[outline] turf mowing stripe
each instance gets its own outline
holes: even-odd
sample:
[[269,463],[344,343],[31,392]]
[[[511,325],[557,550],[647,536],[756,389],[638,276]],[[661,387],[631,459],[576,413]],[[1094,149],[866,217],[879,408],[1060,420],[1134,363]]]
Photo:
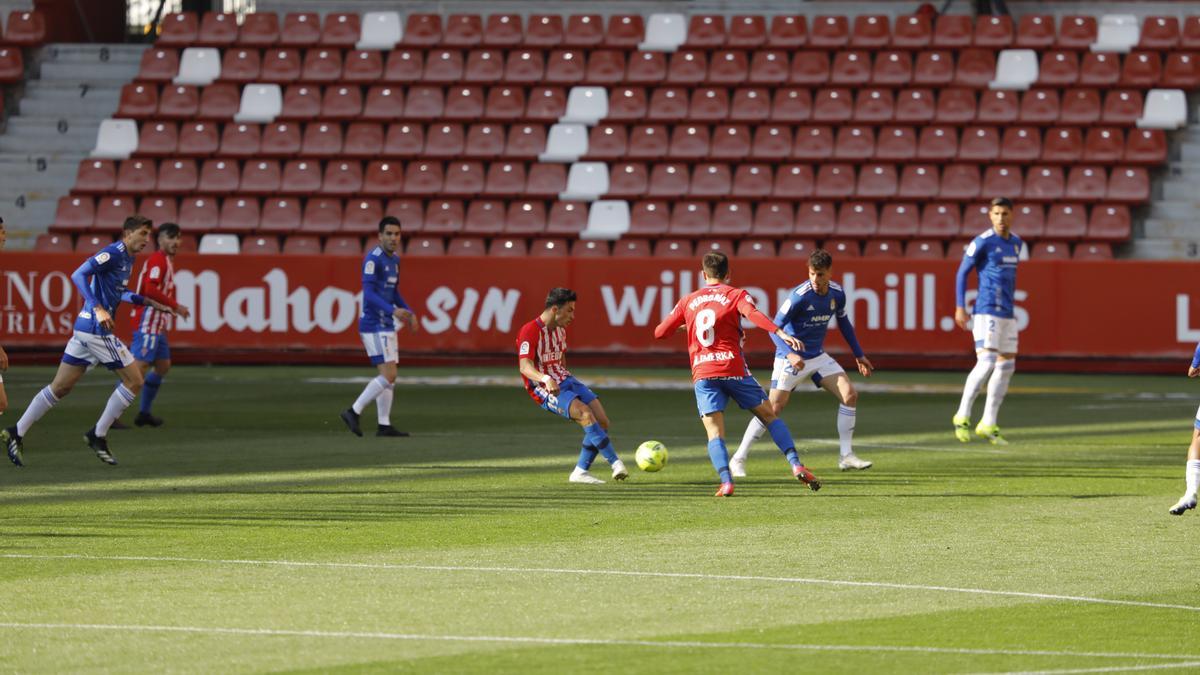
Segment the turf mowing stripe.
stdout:
[[727,575],[696,573],[574,569],[564,568],[533,568],[490,566],[462,566],[373,563],[351,563],[267,560],[212,559],[147,556],[98,556],[78,554],[52,555],[24,554],[0,554],[0,558],[19,559],[38,559],[193,563],[231,565],[308,567],[315,568],[402,570],[539,574],[593,575],[731,581],[750,581],[896,589],[999,596],[1111,605],[1181,610],[1200,613],[1200,607],[1187,605],[1040,593],[897,583],[824,579],[797,577],[778,577],[743,575]]
[[[261,636],[347,638],[414,641],[470,642],[584,646],[626,646],[680,648],[746,649],[812,651],[912,653],[963,655],[1033,656],[1095,658],[1192,659],[1196,656],[1140,653],[1088,652],[975,648],[953,648],[918,646],[866,645],[834,645],[783,643],[775,644],[769,643],[637,640],[593,638],[562,638],[527,636],[497,636],[477,635],[471,636],[401,633],[254,628],[118,624],[88,624],[33,622],[0,622],[0,627],[26,629],[130,631]],[[1090,671],[1051,671],[1056,672],[1094,672]],[[1164,664],[1180,668],[1181,664]]]
[[1200,661],[1189,661],[1177,663],[1136,666],[1119,666],[1092,668],[1033,671],[1007,671],[975,675],[1061,675],[1086,673],[1124,672],[1188,668],[1200,666]]

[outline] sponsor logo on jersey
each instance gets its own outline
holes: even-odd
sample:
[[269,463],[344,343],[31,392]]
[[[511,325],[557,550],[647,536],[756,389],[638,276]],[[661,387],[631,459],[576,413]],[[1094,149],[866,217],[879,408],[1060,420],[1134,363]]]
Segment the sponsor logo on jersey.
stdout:
[[734,359],[738,357],[732,352],[728,351],[721,351],[697,355],[692,364],[694,366],[704,363],[716,361],[726,361]]

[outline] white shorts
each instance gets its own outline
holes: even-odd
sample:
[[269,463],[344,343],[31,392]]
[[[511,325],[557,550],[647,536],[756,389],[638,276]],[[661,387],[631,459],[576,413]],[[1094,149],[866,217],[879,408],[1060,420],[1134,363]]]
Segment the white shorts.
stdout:
[[793,391],[800,383],[806,379],[810,380],[814,386],[819,387],[822,379],[846,372],[831,356],[823,352],[812,359],[805,359],[802,369],[798,371],[793,369],[786,358],[776,358],[772,375],[771,388],[786,391]]
[[360,333],[361,337],[368,356],[372,364],[377,365],[385,362],[394,363],[398,362],[398,347],[395,331],[383,331],[376,333]]
[[130,366],[134,361],[133,356],[120,339],[112,335],[96,335],[75,330],[65,349],[62,361],[72,365],[90,367],[101,363],[111,370],[116,370]]
[[982,314],[976,314],[973,318],[973,333],[976,349],[991,349],[1003,353],[1017,353],[1018,347],[1018,330],[1015,318],[1004,318]]

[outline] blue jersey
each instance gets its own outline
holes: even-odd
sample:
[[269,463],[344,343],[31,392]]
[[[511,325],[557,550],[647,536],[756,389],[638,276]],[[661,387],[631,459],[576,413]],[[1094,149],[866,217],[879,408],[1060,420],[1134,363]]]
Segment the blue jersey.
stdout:
[[[804,350],[800,355],[806,359],[815,357],[823,352],[823,345],[831,319],[836,319],[840,330],[856,357],[863,357],[863,352],[856,338],[853,326],[846,313],[846,297],[841,285],[830,282],[826,293],[822,295],[817,293],[811,282],[806,281],[794,289],[788,298],[781,306],[774,317],[774,321],[784,332],[801,340],[804,344]],[[771,336],[777,347],[776,358],[784,358],[793,351],[776,335]]]
[[96,319],[93,308],[97,306],[103,307],[111,316],[116,317],[116,308],[122,300],[136,304],[143,304],[142,297],[128,292],[127,287],[133,266],[134,256],[128,252],[124,243],[119,241],[105,247],[89,258],[72,275],[72,279],[84,302],[74,326],[74,330],[97,335],[107,335],[111,332],[104,329]]
[[1200,343],[1198,343],[1195,350],[1191,365],[1192,368],[1200,368]]
[[1007,239],[1001,237],[990,229],[975,238],[967,248],[956,276],[956,305],[964,308],[967,278],[971,270],[976,270],[978,278],[978,293],[972,313],[989,315],[1004,318],[1013,318],[1014,312],[1017,265],[1024,253],[1024,242],[1012,232]]
[[375,333],[395,330],[393,312],[396,307],[409,309],[397,288],[399,272],[399,256],[387,254],[378,244],[364,258],[362,272],[363,309],[359,324],[360,333]]

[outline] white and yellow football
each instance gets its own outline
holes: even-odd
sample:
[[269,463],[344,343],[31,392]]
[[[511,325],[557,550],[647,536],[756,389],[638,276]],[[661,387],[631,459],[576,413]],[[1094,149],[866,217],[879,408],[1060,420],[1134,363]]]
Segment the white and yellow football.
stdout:
[[637,448],[635,456],[636,462],[640,469],[647,472],[656,472],[661,470],[666,466],[668,459],[668,451],[665,445],[657,441],[646,441]]

